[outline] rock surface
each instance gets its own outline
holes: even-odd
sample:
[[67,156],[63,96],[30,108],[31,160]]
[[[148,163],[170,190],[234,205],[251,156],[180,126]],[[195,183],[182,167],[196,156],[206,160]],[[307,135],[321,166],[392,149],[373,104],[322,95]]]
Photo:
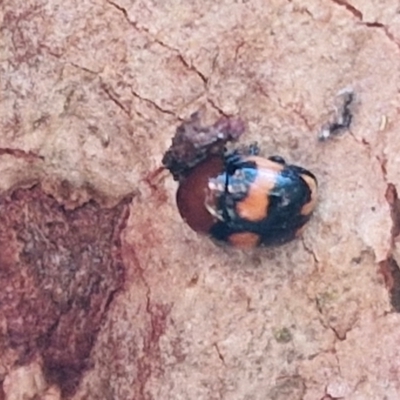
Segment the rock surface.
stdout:
[[[398,344],[400,339],[399,204],[396,191],[400,187],[399,92],[400,15],[398,1],[359,0],[183,1],[77,0],[2,0],[0,10],[0,300],[0,400],[45,399],[194,399],[299,400],[400,398]],[[222,115],[238,116],[248,124],[242,143],[258,142],[264,156],[277,154],[314,172],[320,183],[320,205],[301,239],[277,248],[245,252],[217,246],[192,231],[180,219],[175,203],[176,183],[159,166],[178,123],[201,108],[210,122]],[[335,97],[344,87],[355,90],[352,128],[323,142],[317,140],[319,129],[335,114]],[[82,254],[79,264],[73,255]]]

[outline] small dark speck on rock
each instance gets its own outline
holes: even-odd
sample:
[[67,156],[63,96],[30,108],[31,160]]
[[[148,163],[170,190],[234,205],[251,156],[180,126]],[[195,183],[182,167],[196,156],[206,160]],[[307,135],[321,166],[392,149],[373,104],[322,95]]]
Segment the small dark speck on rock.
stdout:
[[279,329],[274,332],[274,336],[277,342],[280,343],[289,343],[292,339],[292,335],[289,329],[285,327],[284,327],[280,329]]

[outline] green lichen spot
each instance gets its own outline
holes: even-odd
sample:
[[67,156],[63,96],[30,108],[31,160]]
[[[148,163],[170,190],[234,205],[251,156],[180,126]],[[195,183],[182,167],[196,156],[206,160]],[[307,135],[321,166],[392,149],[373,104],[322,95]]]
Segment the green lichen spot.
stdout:
[[276,329],[274,332],[274,336],[277,342],[280,343],[287,343],[291,341],[292,339],[292,335],[289,329],[285,327],[284,327],[280,329]]

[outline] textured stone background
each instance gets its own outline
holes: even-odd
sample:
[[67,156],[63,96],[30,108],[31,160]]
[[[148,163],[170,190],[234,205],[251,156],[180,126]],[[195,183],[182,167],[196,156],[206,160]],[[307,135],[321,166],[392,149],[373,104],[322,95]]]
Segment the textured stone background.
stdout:
[[[400,187],[399,93],[400,11],[397,0],[287,0],[117,1],[1,0],[0,5],[0,244],[0,302],[0,400],[44,399],[136,399],[257,400],[400,399],[400,271],[400,253],[396,245],[400,222],[396,188]],[[191,231],[180,219],[173,200],[177,184],[164,172],[156,173],[177,124],[201,107],[210,122],[222,114],[241,116],[249,129],[242,142],[258,141],[264,155],[278,154],[315,172],[320,182],[320,204],[302,239],[279,248],[245,252],[219,247]],[[351,86],[357,95],[352,130],[324,143],[316,141],[319,129],[332,115],[337,92]],[[123,286],[110,266],[123,264]],[[75,261],[76,247],[80,245],[89,256]],[[55,211],[47,221],[47,207]],[[56,240],[51,232],[61,226]],[[52,259],[42,262],[52,248]]]

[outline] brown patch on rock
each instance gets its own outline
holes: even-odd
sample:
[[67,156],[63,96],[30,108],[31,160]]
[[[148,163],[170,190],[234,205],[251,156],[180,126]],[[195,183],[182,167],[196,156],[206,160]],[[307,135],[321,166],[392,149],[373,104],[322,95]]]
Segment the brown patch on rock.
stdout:
[[379,264],[380,271],[384,278],[386,286],[389,292],[391,305],[396,312],[400,312],[400,270],[399,266],[392,256],[387,259]]
[[397,189],[394,184],[389,183],[385,195],[386,199],[389,204],[391,212],[391,217],[393,222],[392,233],[393,238],[397,237],[400,233],[400,201],[398,197]]
[[38,354],[42,355],[46,379],[51,383],[58,383],[64,395],[72,394],[76,388],[82,373],[88,366],[87,360],[104,316],[116,292],[123,286],[124,269],[120,252],[120,233],[128,216],[128,206],[125,200],[112,209],[101,209],[94,201],[74,210],[66,210],[55,200],[43,192],[39,186],[29,190],[17,190],[11,196],[0,198],[0,302],[2,306],[0,326],[5,327],[0,332],[0,350],[11,347],[17,352],[19,364],[25,364]]
[[144,351],[143,352],[144,356],[139,359],[137,363],[137,378],[136,388],[141,399],[150,399],[146,393],[146,385],[151,378],[154,377],[158,378],[163,375],[163,368],[160,362],[161,355],[160,344],[160,339],[163,334],[164,336],[167,326],[167,320],[171,311],[171,306],[163,304],[155,303],[151,304],[149,300],[147,307],[147,311],[150,317],[150,321],[149,330],[143,338]]
[[391,183],[389,183],[386,190],[385,197],[390,207],[390,210],[392,222],[391,237],[392,235],[392,245],[395,253],[387,257],[387,259],[379,263],[379,271],[383,276],[386,287],[389,291],[390,301],[393,308],[396,312],[400,312],[400,269],[395,257],[396,243],[396,239],[400,233],[400,202],[396,187]]
[[303,379],[299,376],[287,376],[289,377],[284,377],[278,380],[276,384],[272,389],[268,395],[268,398],[272,400],[280,400],[289,399],[298,400],[303,399],[306,390],[305,385]]

